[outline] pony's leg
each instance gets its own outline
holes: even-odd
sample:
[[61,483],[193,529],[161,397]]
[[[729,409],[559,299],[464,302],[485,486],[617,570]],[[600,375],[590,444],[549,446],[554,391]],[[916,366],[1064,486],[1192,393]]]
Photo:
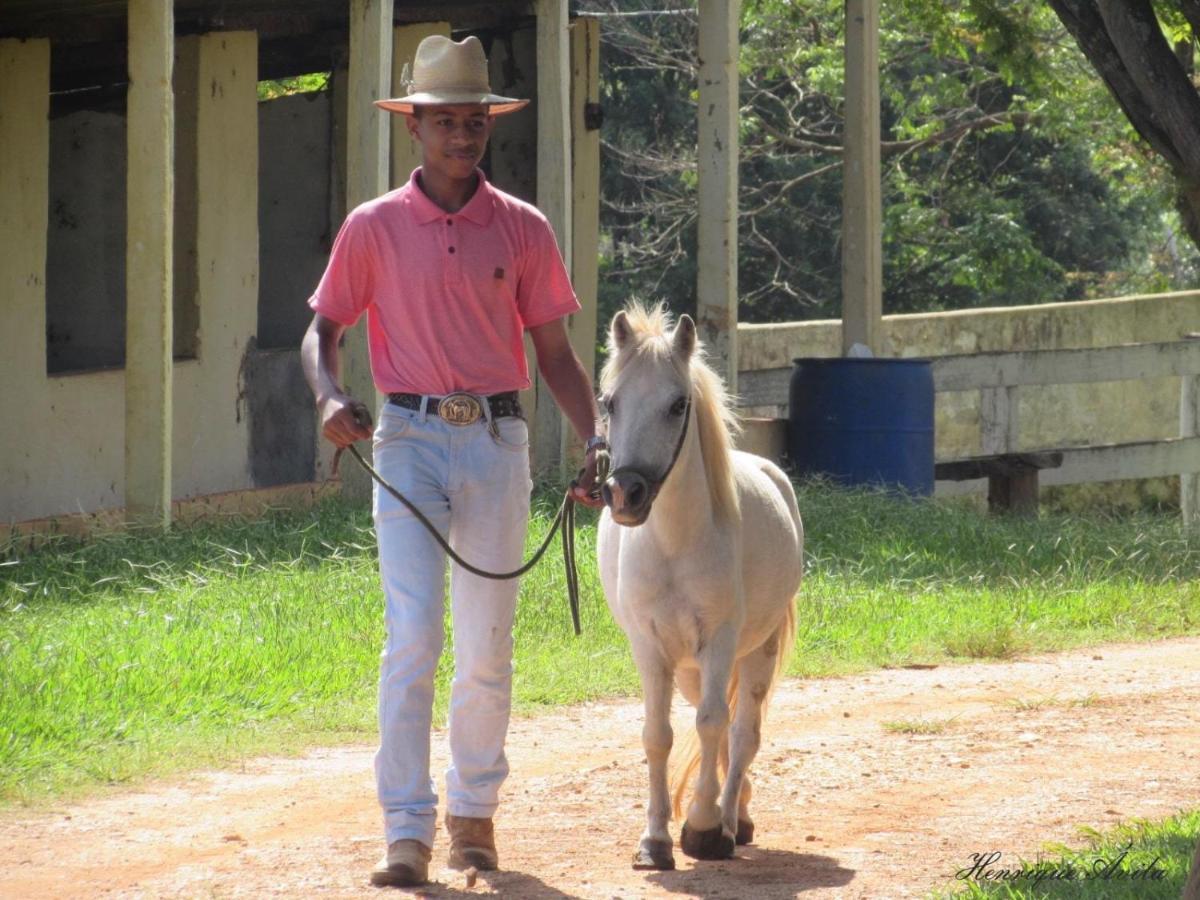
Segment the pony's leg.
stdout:
[[753,824],[748,815],[750,789],[747,772],[760,746],[764,702],[774,677],[777,651],[775,638],[771,637],[764,645],[737,661],[737,686],[736,713],[730,729],[730,760],[721,800],[722,824],[736,835],[739,843],[749,843],[753,838]]
[[744,777],[739,799],[737,821],[736,844],[741,845],[753,843],[755,827],[749,813],[749,806],[752,796],[752,783],[748,774]]
[[689,856],[702,859],[717,859],[733,856],[735,830],[723,828],[721,807],[717,803],[720,790],[718,763],[721,745],[729,726],[729,707],[727,691],[734,663],[736,648],[736,630],[733,623],[727,622],[717,627],[698,657],[701,673],[701,695],[696,717],[696,728],[700,743],[700,765],[693,800],[689,805],[681,839],[681,847]]
[[649,795],[646,826],[633,857],[633,869],[675,869],[672,840],[668,828],[671,809],[667,765],[673,739],[669,716],[673,689],[673,671],[660,655],[652,651],[638,651],[635,645],[634,654],[642,684],[645,714],[642,738],[648,767]]

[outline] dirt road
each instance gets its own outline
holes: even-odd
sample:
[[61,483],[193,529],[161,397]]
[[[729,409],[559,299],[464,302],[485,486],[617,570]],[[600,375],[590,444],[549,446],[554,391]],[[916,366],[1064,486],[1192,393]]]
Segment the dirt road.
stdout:
[[[628,863],[644,820],[645,787],[639,703],[599,703],[514,722],[508,749],[512,768],[497,828],[505,872],[483,875],[469,890],[462,874],[443,869],[444,845],[435,849],[434,884],[414,893],[432,898],[497,894],[520,898],[702,897],[707,898],[881,898],[921,896],[971,864],[971,854],[1000,850],[1007,864],[1051,841],[1079,843],[1078,824],[1101,828],[1125,818],[1163,816],[1200,803],[1200,638],[1136,646],[1110,646],[1005,663],[883,671],[847,678],[785,682],[777,693],[755,771],[756,844],[738,849],[738,859],[696,864],[676,852],[679,870],[662,873],[633,872]],[[232,771],[208,772],[35,815],[0,816],[0,897],[383,897],[390,891],[370,887],[366,876],[382,849],[373,791],[371,747],[317,750],[299,759],[254,759]],[[896,733],[886,724],[916,720],[948,723],[939,734]],[[444,768],[444,741],[439,741],[435,765]]]

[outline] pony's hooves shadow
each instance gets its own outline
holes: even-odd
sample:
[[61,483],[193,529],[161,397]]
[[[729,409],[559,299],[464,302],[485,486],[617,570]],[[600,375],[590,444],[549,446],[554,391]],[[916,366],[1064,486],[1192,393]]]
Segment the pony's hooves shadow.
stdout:
[[657,840],[646,840],[641,842],[633,857],[632,866],[633,870],[669,871],[675,869],[675,861],[673,856],[671,844],[665,841]]
[[720,825],[712,829],[701,831],[692,830],[685,823],[681,833],[681,849],[689,857],[700,860],[720,860],[732,858],[735,851],[735,839],[725,833]]

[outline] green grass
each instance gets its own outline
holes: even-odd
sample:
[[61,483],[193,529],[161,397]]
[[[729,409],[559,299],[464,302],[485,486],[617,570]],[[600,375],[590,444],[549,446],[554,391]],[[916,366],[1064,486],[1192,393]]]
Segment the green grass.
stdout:
[[1200,810],[1157,821],[1135,820],[1103,833],[1090,829],[1081,829],[1088,845],[1084,850],[1052,845],[1032,860],[1003,855],[990,864],[987,858],[967,860],[956,877],[965,887],[950,893],[934,894],[941,900],[948,898],[980,900],[1055,900],[1073,898],[1092,900],[1179,900],[1200,832]]
[[914,718],[888,721],[882,722],[882,727],[886,732],[894,734],[921,735],[936,735],[945,733],[952,724],[954,719],[940,719]]
[[790,672],[805,675],[840,673],[882,666],[943,662],[958,658],[1004,659],[1033,651],[1061,649],[1112,640],[1144,640],[1200,630],[1200,539],[1185,534],[1174,516],[1146,513],[1123,516],[1047,516],[1034,520],[985,516],[960,503],[893,501],[882,495],[809,486],[801,491],[801,509],[807,528],[808,556],[806,582],[801,594],[797,649]]
[[[259,521],[214,523],[155,536],[117,535],[83,545],[62,540],[35,551],[0,550],[0,800],[26,802],[262,752],[287,752],[317,743],[373,739],[376,673],[384,629],[374,544],[368,512],[334,501],[306,513],[278,513]],[[1147,639],[1200,631],[1199,545],[1166,516],[1051,518],[1029,521],[988,518],[963,505],[922,502],[806,484],[798,493],[808,532],[807,581],[801,592],[797,650],[789,671],[812,675],[969,658],[994,658],[1116,639]],[[572,635],[558,550],[523,580],[516,627],[515,703],[519,710],[639,692],[625,638],[612,621],[600,592],[594,561],[594,514],[581,513],[579,549],[584,637]],[[541,493],[528,543],[534,547],[549,525],[558,498]],[[443,717],[451,667],[449,641],[439,669],[438,716]]]

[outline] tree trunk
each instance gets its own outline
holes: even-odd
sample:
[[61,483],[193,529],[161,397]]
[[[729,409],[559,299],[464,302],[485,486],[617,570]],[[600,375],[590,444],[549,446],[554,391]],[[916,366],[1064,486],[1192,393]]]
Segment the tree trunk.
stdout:
[[[1135,130],[1170,167],[1176,180],[1176,203],[1186,235],[1200,249],[1200,98],[1186,68],[1164,36],[1149,0],[1049,0],[1050,4],[1109,89]],[[1181,10],[1200,35],[1200,0],[1181,0]]]
[[1192,859],[1189,875],[1186,884],[1182,893],[1181,900],[1200,900],[1200,842],[1198,842],[1197,847]]

